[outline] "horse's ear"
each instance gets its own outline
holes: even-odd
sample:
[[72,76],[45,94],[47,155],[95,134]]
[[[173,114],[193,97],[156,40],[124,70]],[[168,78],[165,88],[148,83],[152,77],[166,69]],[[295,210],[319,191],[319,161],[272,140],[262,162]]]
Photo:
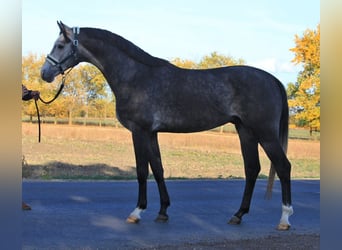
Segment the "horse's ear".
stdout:
[[64,24],[60,21],[57,21],[57,23],[60,29],[60,33],[63,34],[64,37],[67,42],[69,39],[67,35],[66,29]]
[[62,30],[62,26],[63,26],[61,21],[57,21],[57,24],[60,29],[61,30]]
[[64,25],[61,21],[57,21],[57,23],[60,29],[60,32],[63,33],[64,29],[65,31]]

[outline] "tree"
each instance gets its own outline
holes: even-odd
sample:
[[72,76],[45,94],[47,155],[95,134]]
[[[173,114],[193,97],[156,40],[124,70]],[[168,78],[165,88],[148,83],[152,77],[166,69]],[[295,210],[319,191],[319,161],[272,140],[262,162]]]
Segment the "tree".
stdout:
[[97,105],[98,100],[106,100],[107,96],[106,88],[105,87],[107,83],[104,78],[100,71],[94,66],[90,64],[81,64],[69,73],[66,80],[67,82],[64,89],[63,93],[64,101],[68,110],[69,124],[72,124],[72,118],[83,113],[85,118],[88,118],[90,108],[96,109],[96,112],[103,112],[102,110],[98,110],[100,107],[104,108],[104,105]]
[[296,64],[300,64],[303,66],[303,70],[298,75],[296,83],[289,83],[287,89],[290,111],[297,125],[306,126],[310,127],[310,132],[314,129],[320,130],[320,25],[318,25],[316,30],[307,29],[302,36],[295,35],[295,47],[290,49],[290,51],[294,52],[295,56],[292,62]]
[[[102,100],[100,102],[105,103],[108,96],[108,92],[106,89],[107,83],[104,77],[100,71],[94,66],[90,64],[84,64],[79,70],[83,87],[84,97],[84,105],[85,117],[87,118],[89,114],[89,109],[93,108],[101,113],[97,108],[102,106],[97,105],[98,100]],[[105,107],[104,103],[103,105],[103,109]]]
[[201,60],[198,65],[198,68],[203,69],[214,68],[228,66],[237,65],[241,65],[245,64],[245,61],[243,59],[239,58],[240,59],[234,59],[233,57],[222,55],[224,54],[220,54],[217,52],[212,52],[210,55],[204,56]]
[[[83,111],[84,116],[88,116],[88,109],[94,109],[93,113],[110,115],[114,115],[114,108],[109,108],[109,103],[114,106],[113,101],[113,95],[109,93],[106,81],[102,74],[95,66],[88,64],[80,64],[67,74],[66,79],[65,86],[60,96],[50,105],[39,103],[39,109],[41,117],[47,117],[64,118],[69,117],[69,124],[72,124],[72,118],[76,116],[81,116]],[[55,81],[51,83],[47,83],[40,78],[40,70],[45,60],[45,55],[38,56],[35,54],[30,54],[22,57],[22,83],[29,89],[40,91],[41,97],[45,100],[51,100],[55,95],[61,83],[61,76],[56,77]],[[22,103],[22,113],[31,117],[37,115],[35,106],[33,101]]]
[[[22,58],[22,82],[28,89],[40,91],[42,98],[48,100],[52,98],[56,92],[56,90],[58,87],[59,81],[56,81],[53,83],[48,84],[41,79],[40,74],[40,69],[43,64],[45,60],[45,56],[43,55],[30,54]],[[22,102],[22,113],[31,117],[36,115],[36,110],[33,100],[28,102]],[[44,115],[49,112],[50,107],[46,105],[40,105],[40,114]]]
[[205,69],[222,67],[236,65],[240,65],[245,64],[244,60],[240,58],[238,59],[234,59],[233,57],[224,55],[217,52],[213,52],[209,55],[207,55],[203,56],[199,63],[196,63],[190,60],[186,59],[175,58],[170,62],[177,66],[182,68],[193,69]]
[[197,64],[196,63],[192,61],[187,59],[176,58],[172,60],[171,63],[181,68],[191,69],[195,69],[197,68]]

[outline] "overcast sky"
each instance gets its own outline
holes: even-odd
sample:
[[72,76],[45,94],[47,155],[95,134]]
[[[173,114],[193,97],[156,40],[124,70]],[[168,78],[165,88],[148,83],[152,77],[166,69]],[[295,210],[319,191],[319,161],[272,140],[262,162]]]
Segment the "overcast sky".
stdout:
[[169,60],[179,57],[183,59],[189,59],[197,62],[204,56],[214,51],[236,58],[242,58],[250,65],[259,67],[275,75],[285,84],[296,81],[297,75],[302,68],[291,63],[294,54],[288,50],[295,46],[294,41],[295,34],[301,35],[306,28],[315,29],[320,21],[320,0],[241,0],[237,1],[227,0],[174,0],[170,1],[150,0],[139,1],[135,0],[72,0],[47,1],[43,0],[22,0],[22,51],[23,57],[29,53],[42,54],[48,54],[58,35],[59,30],[56,21],[60,20],[69,26],[92,27],[100,28],[109,30],[124,37],[152,55]]

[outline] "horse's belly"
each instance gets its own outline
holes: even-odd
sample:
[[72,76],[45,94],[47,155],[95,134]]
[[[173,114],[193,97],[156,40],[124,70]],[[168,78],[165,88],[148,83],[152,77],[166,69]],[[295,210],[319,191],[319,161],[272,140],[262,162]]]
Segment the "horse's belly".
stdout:
[[155,119],[152,130],[160,132],[174,132],[183,133],[198,132],[212,129],[227,123],[231,121],[230,117],[227,115],[209,114],[206,116],[202,114],[200,115],[193,114],[189,114],[188,116],[177,115],[171,116],[173,115],[166,116],[162,119]]

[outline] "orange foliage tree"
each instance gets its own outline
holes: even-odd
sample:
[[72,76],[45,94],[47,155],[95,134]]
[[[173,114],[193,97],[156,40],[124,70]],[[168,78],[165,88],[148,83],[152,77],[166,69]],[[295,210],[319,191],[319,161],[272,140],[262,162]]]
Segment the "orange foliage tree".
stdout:
[[310,130],[320,130],[320,26],[319,24],[315,30],[307,29],[302,36],[295,35],[295,47],[290,49],[296,55],[292,61],[296,64],[300,64],[303,66],[303,70],[298,75],[297,82],[288,84],[287,90],[290,110],[297,125],[310,127]]
[[197,63],[187,59],[183,59],[177,58],[174,59],[170,62],[177,66],[182,68],[193,69],[205,69],[222,67],[227,66],[237,65],[241,65],[245,64],[245,62],[242,58],[237,59],[233,58],[234,57],[224,55],[217,52],[213,52],[208,55],[203,56],[201,60]]

